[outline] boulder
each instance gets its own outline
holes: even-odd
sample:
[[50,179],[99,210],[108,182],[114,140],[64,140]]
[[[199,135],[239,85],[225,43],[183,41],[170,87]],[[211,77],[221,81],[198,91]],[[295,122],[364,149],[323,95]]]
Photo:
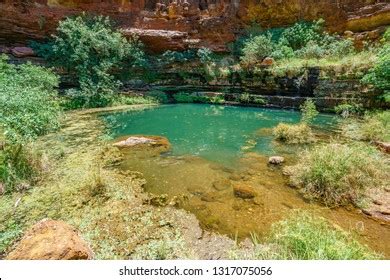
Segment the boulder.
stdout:
[[246,199],[250,199],[255,197],[256,195],[256,193],[253,187],[244,183],[237,183],[233,185],[233,191],[235,196],[241,198]]
[[83,260],[92,259],[93,253],[86,242],[82,239],[75,228],[62,221],[44,219],[33,226],[23,237],[14,250],[10,252],[6,259],[11,260]]
[[159,136],[151,136],[135,135],[133,136],[128,136],[121,140],[113,144],[115,147],[122,148],[130,148],[134,147],[147,148],[159,148],[163,151],[168,151],[170,148],[170,143],[167,138]]
[[15,47],[13,48],[12,48],[11,52],[13,56],[20,58],[35,56],[35,54],[32,48],[26,47]]
[[269,164],[279,165],[283,163],[284,161],[284,157],[278,156],[273,156],[268,158],[270,159],[268,160]]

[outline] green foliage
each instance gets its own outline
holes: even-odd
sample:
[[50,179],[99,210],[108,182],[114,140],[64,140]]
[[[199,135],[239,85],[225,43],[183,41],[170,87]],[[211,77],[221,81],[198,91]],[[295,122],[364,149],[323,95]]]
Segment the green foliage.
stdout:
[[35,66],[29,63],[17,66],[7,63],[7,56],[0,56],[0,130],[4,135],[5,143],[0,172],[0,180],[6,184],[7,191],[11,191],[18,181],[29,180],[35,173],[35,167],[34,158],[31,152],[26,149],[28,144],[33,141],[39,136],[43,135],[59,127],[59,105],[56,99],[57,93],[55,89],[58,85],[58,77],[49,70],[39,66]]
[[68,18],[60,22],[54,40],[52,48],[51,61],[57,66],[65,68],[69,74],[74,75],[78,82],[80,89],[69,93],[69,97],[76,99],[75,103],[85,107],[100,107],[109,105],[112,97],[120,85],[120,83],[115,77],[115,70],[122,67],[125,61],[127,65],[138,65],[142,59],[142,52],[136,39],[129,42],[120,32],[115,31],[108,17],[99,16],[93,17],[89,17],[85,15],[81,15],[73,18]]
[[358,119],[351,119],[346,122],[342,125],[343,134],[348,137],[355,140],[370,141],[383,141],[387,142],[390,141],[390,111],[382,111],[384,112],[367,113],[362,120]]
[[371,250],[366,246],[361,244],[354,239],[352,234],[344,231],[338,227],[331,225],[328,221],[321,217],[311,214],[306,211],[293,211],[288,217],[281,221],[273,224],[271,232],[267,238],[265,243],[259,243],[258,239],[255,234],[251,237],[254,244],[254,249],[235,249],[230,252],[231,258],[235,259],[284,260],[365,260],[378,259],[382,257]]
[[155,100],[159,103],[160,103],[164,104],[169,103],[169,99],[167,93],[163,92],[164,91],[155,90],[151,90],[146,93],[146,96],[151,98]]
[[245,93],[240,94],[238,100],[239,98],[239,102],[241,103],[245,103],[244,104],[250,103],[251,99],[250,94],[247,92],[243,92]]
[[206,96],[201,95],[197,95],[185,92],[180,92],[173,95],[174,100],[179,103],[205,103],[209,102],[209,98]]
[[304,195],[309,198],[316,199],[329,206],[343,205],[351,203],[358,205],[364,197],[366,189],[372,188],[381,187],[389,173],[389,167],[375,148],[360,143],[350,144],[343,144],[331,143],[317,146],[310,150],[304,151],[299,157],[298,164],[286,169],[291,175],[290,179],[292,184],[298,187]]
[[146,96],[137,96],[131,95],[119,94],[114,97],[112,101],[112,105],[114,106],[127,105],[139,105],[156,104],[160,102],[156,99],[152,97]]
[[362,104],[353,102],[354,101],[350,101],[350,102],[337,105],[334,109],[335,113],[339,114],[344,118],[348,118],[352,116],[357,116],[362,114],[364,110]]
[[251,38],[245,42],[245,44],[242,51],[243,52],[243,56],[241,57],[241,61],[245,64],[249,64],[253,63],[260,62],[265,58],[268,56],[270,56],[274,48],[273,43],[269,34],[265,35],[261,35]]
[[197,53],[193,50],[188,50],[180,52],[176,51],[172,51],[168,50],[161,55],[160,62],[164,64],[163,65],[168,63],[184,63],[193,60],[197,57]]
[[201,62],[202,63],[208,63],[212,61],[213,60],[212,55],[213,57],[213,53],[210,49],[206,48],[201,48],[197,51],[197,55]]
[[0,253],[5,252],[13,242],[16,239],[21,236],[22,232],[22,231],[19,225],[10,220],[6,226],[7,230],[4,229],[2,224],[0,227]]
[[284,142],[288,144],[303,144],[310,143],[314,141],[314,137],[311,129],[306,123],[302,123],[294,125],[290,124],[283,123],[279,123],[273,130],[273,134],[278,141]]
[[315,103],[310,99],[308,99],[300,106],[301,114],[302,112],[301,122],[305,123],[306,124],[310,124],[315,118],[318,114],[319,112],[317,111]]
[[382,91],[381,97],[386,103],[390,103],[390,41],[386,41],[384,45],[380,51],[379,51],[377,63],[375,65],[370,71],[370,72],[363,77],[362,82],[368,84],[372,84],[376,88]]
[[353,42],[348,39],[343,39],[336,36],[330,35],[323,30],[323,20],[315,22],[299,22],[287,28],[275,28],[260,32],[256,36],[252,36],[242,42],[242,54],[241,59],[243,63],[247,65],[254,64],[268,56],[277,60],[286,59],[291,59],[295,57],[303,59],[319,59],[325,57],[339,58],[354,52]]
[[256,97],[253,99],[253,103],[261,105],[266,105],[267,103],[267,102],[264,98],[260,97]]
[[386,42],[390,42],[390,27],[388,27],[385,32],[383,36],[383,41]]
[[320,20],[312,23],[310,22],[299,22],[288,28],[284,30],[281,36],[282,40],[285,40],[290,47],[294,50],[300,49],[306,46],[308,42],[312,41],[317,42],[321,40],[321,36],[324,20]]
[[0,60],[0,122],[3,128],[7,144],[23,144],[58,127],[59,106],[56,100],[56,91],[55,89],[58,85],[58,77],[49,70],[39,66],[34,66],[30,63],[16,66],[7,63],[7,58],[1,55]]
[[269,242],[277,247],[278,255],[277,259],[319,260],[344,260],[377,259],[379,256],[371,251],[368,247],[361,245],[353,239],[351,235],[345,232],[340,229],[330,225],[325,219],[311,215],[306,212],[296,212],[288,218],[274,225],[272,231]]

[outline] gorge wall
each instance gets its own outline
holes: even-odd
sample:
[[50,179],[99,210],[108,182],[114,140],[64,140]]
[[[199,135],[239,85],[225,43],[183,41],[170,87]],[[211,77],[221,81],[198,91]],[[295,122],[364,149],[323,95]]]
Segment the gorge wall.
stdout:
[[215,51],[226,51],[226,43],[233,41],[245,26],[253,22],[257,22],[263,27],[273,27],[289,25],[300,20],[314,20],[320,18],[325,19],[329,30],[333,32],[342,32],[348,30],[354,32],[362,32],[374,30],[390,24],[390,0],[384,0],[108,0],[104,1],[98,0],[0,0],[0,44],[24,44],[29,40],[42,40],[55,31],[58,21],[66,16],[86,11],[93,13],[108,15],[114,19],[125,35],[137,34],[148,46],[150,50],[158,52],[169,49],[174,50],[181,50],[192,47],[207,47]]

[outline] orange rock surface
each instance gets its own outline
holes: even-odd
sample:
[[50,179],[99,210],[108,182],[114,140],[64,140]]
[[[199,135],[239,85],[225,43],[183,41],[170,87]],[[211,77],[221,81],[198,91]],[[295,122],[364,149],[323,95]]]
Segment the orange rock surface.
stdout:
[[46,38],[55,31],[58,21],[66,16],[86,11],[92,13],[110,15],[123,30],[126,35],[138,34],[142,40],[146,41],[150,50],[160,52],[168,49],[175,50],[181,50],[191,47],[208,47],[215,51],[226,51],[226,44],[234,40],[243,27],[254,21],[265,27],[285,26],[301,20],[312,20],[324,18],[330,31],[336,31],[341,33],[347,30],[355,32],[369,31],[390,24],[390,4],[388,0],[341,0],[337,1],[323,0],[155,0],[109,0],[105,1],[95,0],[38,0],[34,1],[12,0],[0,1],[0,43],[5,44],[19,43],[23,44],[32,39],[38,40]]

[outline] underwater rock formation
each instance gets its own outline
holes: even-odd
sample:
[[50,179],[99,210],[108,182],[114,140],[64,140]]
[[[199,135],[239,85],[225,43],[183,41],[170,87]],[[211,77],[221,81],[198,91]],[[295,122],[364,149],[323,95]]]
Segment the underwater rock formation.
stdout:
[[121,29],[128,35],[138,34],[142,40],[153,43],[149,46],[151,50],[158,52],[169,49],[180,50],[190,47],[208,47],[215,51],[227,51],[226,43],[233,41],[243,28],[254,21],[264,27],[286,26],[301,20],[313,20],[321,18],[325,19],[329,30],[340,32],[348,31],[359,32],[368,31],[390,24],[390,3],[386,0],[341,0],[337,1],[321,0],[182,0],[136,0],[132,1],[118,0],[99,1],[95,0],[45,0],[17,1],[5,0],[0,2],[0,43],[19,43],[24,44],[29,40],[41,40],[48,37],[55,31],[58,21],[67,16],[79,13],[83,11],[111,16]]

